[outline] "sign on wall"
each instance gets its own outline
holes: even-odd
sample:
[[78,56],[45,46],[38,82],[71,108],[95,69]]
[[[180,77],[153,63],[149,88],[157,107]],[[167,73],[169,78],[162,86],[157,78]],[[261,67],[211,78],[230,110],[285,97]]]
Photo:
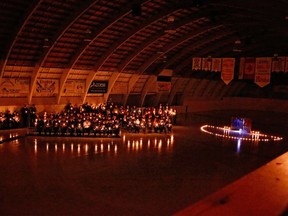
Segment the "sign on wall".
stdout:
[[171,89],[171,81],[173,70],[169,69],[163,69],[157,77],[157,88],[158,92],[169,92]]
[[12,94],[17,96],[21,96],[26,95],[29,93],[30,85],[30,79],[28,78],[4,78],[1,80],[0,87],[0,92],[1,96],[10,95]]
[[37,79],[36,86],[34,93],[35,96],[53,96],[57,94],[59,94],[59,80],[57,79]]
[[67,80],[65,83],[63,92],[65,96],[66,95],[75,95],[84,94],[84,93],[86,82],[85,80]]
[[108,89],[108,81],[105,81],[93,80],[90,85],[88,91],[89,94],[100,94],[107,93]]

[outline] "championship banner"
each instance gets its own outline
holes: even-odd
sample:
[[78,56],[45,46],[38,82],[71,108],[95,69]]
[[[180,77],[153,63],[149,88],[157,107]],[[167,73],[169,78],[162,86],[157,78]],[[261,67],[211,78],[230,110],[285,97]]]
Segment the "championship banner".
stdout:
[[86,80],[66,80],[64,87],[63,93],[65,93],[62,95],[75,95],[84,94],[85,87],[86,83]]
[[165,69],[163,70],[162,70],[160,74],[157,77],[157,88],[158,92],[170,92],[171,88],[171,80],[173,71],[169,69]]
[[0,85],[0,94],[1,96],[10,95],[12,94],[17,96],[21,96],[26,95],[29,93],[30,85],[30,79],[26,78],[2,78]]
[[240,58],[239,70],[238,79],[243,79],[245,67],[245,58],[243,57]]
[[285,70],[285,57],[276,57],[272,59],[272,70],[270,71],[275,72],[284,72]]
[[272,58],[270,57],[262,57],[260,58],[256,58],[255,78],[254,81],[258,86],[263,87],[269,84],[270,82],[271,72],[271,68]]
[[243,79],[249,79],[253,80],[255,76],[255,58],[253,57],[247,57],[249,58],[245,58],[244,70]]
[[196,58],[192,58],[192,70],[201,70],[202,66],[201,63],[202,65],[202,59],[198,57]]
[[37,96],[53,96],[57,94],[59,94],[59,80],[57,79],[37,79],[36,83],[36,87],[34,91],[34,95]]
[[202,70],[207,71],[211,71],[212,59],[210,58],[202,58]]
[[212,58],[212,69],[211,70],[215,72],[221,72],[221,67],[222,59],[220,58]]
[[108,89],[108,81],[105,81],[93,80],[90,85],[88,91],[88,93],[93,94],[100,94],[107,93]]
[[285,72],[288,72],[288,57],[285,57]]
[[235,59],[236,58],[223,58],[222,61],[222,67],[221,78],[227,86],[233,79],[234,77]]

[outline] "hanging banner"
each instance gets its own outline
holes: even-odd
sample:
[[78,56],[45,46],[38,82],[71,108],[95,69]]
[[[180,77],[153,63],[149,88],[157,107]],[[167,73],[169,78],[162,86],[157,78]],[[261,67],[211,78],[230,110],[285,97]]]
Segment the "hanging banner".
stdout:
[[211,71],[212,59],[210,58],[202,58],[202,70],[207,71]]
[[65,83],[63,93],[63,95],[75,95],[84,94],[85,87],[86,83],[86,80],[67,80]]
[[198,57],[196,58],[197,57],[193,58],[192,59],[192,70],[201,70],[202,66],[201,68],[202,60],[202,59]]
[[162,70],[160,74],[157,77],[157,88],[158,92],[170,92],[171,88],[171,81],[173,70],[167,69],[163,69],[165,70]]
[[36,87],[34,91],[34,95],[37,96],[54,96],[59,93],[59,80],[57,79],[37,79],[36,83]]
[[88,93],[93,94],[100,94],[107,93],[108,89],[108,81],[105,81],[93,80],[90,85],[88,91]]
[[255,76],[255,58],[253,57],[247,57],[249,58],[245,58],[244,70],[243,79],[249,79],[253,80]]
[[13,95],[20,96],[26,95],[29,93],[30,83],[30,79],[28,78],[2,78],[0,85],[0,95],[3,96]]
[[263,87],[269,84],[270,82],[271,72],[271,68],[272,58],[270,57],[258,57],[260,58],[256,58],[255,78],[254,81],[258,86]]
[[239,70],[238,79],[243,79],[244,72],[245,66],[245,58],[243,57],[240,58]]
[[221,72],[221,68],[222,60],[221,58],[213,58],[212,61],[212,69],[211,70],[215,72]]
[[271,72],[284,72],[285,70],[285,57],[275,57],[273,58],[272,59],[272,68]]
[[236,58],[223,58],[222,61],[222,67],[221,78],[227,86],[233,79],[234,77],[235,59]]
[[285,72],[288,72],[288,57],[285,57]]

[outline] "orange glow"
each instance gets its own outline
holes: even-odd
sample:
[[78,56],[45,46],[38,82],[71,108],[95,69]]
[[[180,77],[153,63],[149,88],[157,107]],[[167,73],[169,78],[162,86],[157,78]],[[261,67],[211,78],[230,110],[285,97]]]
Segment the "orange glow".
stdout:
[[[259,131],[252,131],[248,134],[247,132],[246,136],[242,136],[241,131],[238,132],[238,131],[231,130],[230,127],[226,126],[222,127],[218,127],[210,125],[204,125],[200,128],[202,132],[209,134],[214,135],[218,137],[221,137],[229,139],[241,139],[247,141],[253,141],[253,142],[257,141],[262,141],[266,142],[271,141],[279,141],[283,139],[282,137],[269,135],[260,133]],[[239,133],[239,135],[233,135],[229,133]]]

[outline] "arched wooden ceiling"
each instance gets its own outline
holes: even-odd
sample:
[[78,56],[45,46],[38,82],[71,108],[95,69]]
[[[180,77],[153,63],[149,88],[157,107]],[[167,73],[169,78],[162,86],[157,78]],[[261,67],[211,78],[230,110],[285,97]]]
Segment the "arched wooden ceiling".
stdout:
[[[244,0],[240,1],[224,0],[121,0],[110,1],[106,0],[32,0],[28,1],[18,0],[5,0],[0,2],[0,58],[0,78],[20,78],[29,77],[31,89],[27,99],[31,101],[36,83],[38,78],[60,79],[60,92],[56,100],[60,101],[65,82],[70,79],[81,79],[86,80],[86,89],[90,82],[102,71],[108,72],[109,80],[113,82],[117,81],[121,73],[130,74],[131,83],[137,84],[137,75],[155,75],[165,68],[173,69],[173,76],[186,76],[191,70],[191,60],[193,56],[233,57],[240,54],[233,52],[233,46],[236,40],[241,40],[242,56],[273,56],[274,52],[280,55],[287,56],[288,46],[288,0],[282,0]],[[85,101],[87,94],[84,93],[83,97]],[[212,87],[216,86],[214,81]]]

